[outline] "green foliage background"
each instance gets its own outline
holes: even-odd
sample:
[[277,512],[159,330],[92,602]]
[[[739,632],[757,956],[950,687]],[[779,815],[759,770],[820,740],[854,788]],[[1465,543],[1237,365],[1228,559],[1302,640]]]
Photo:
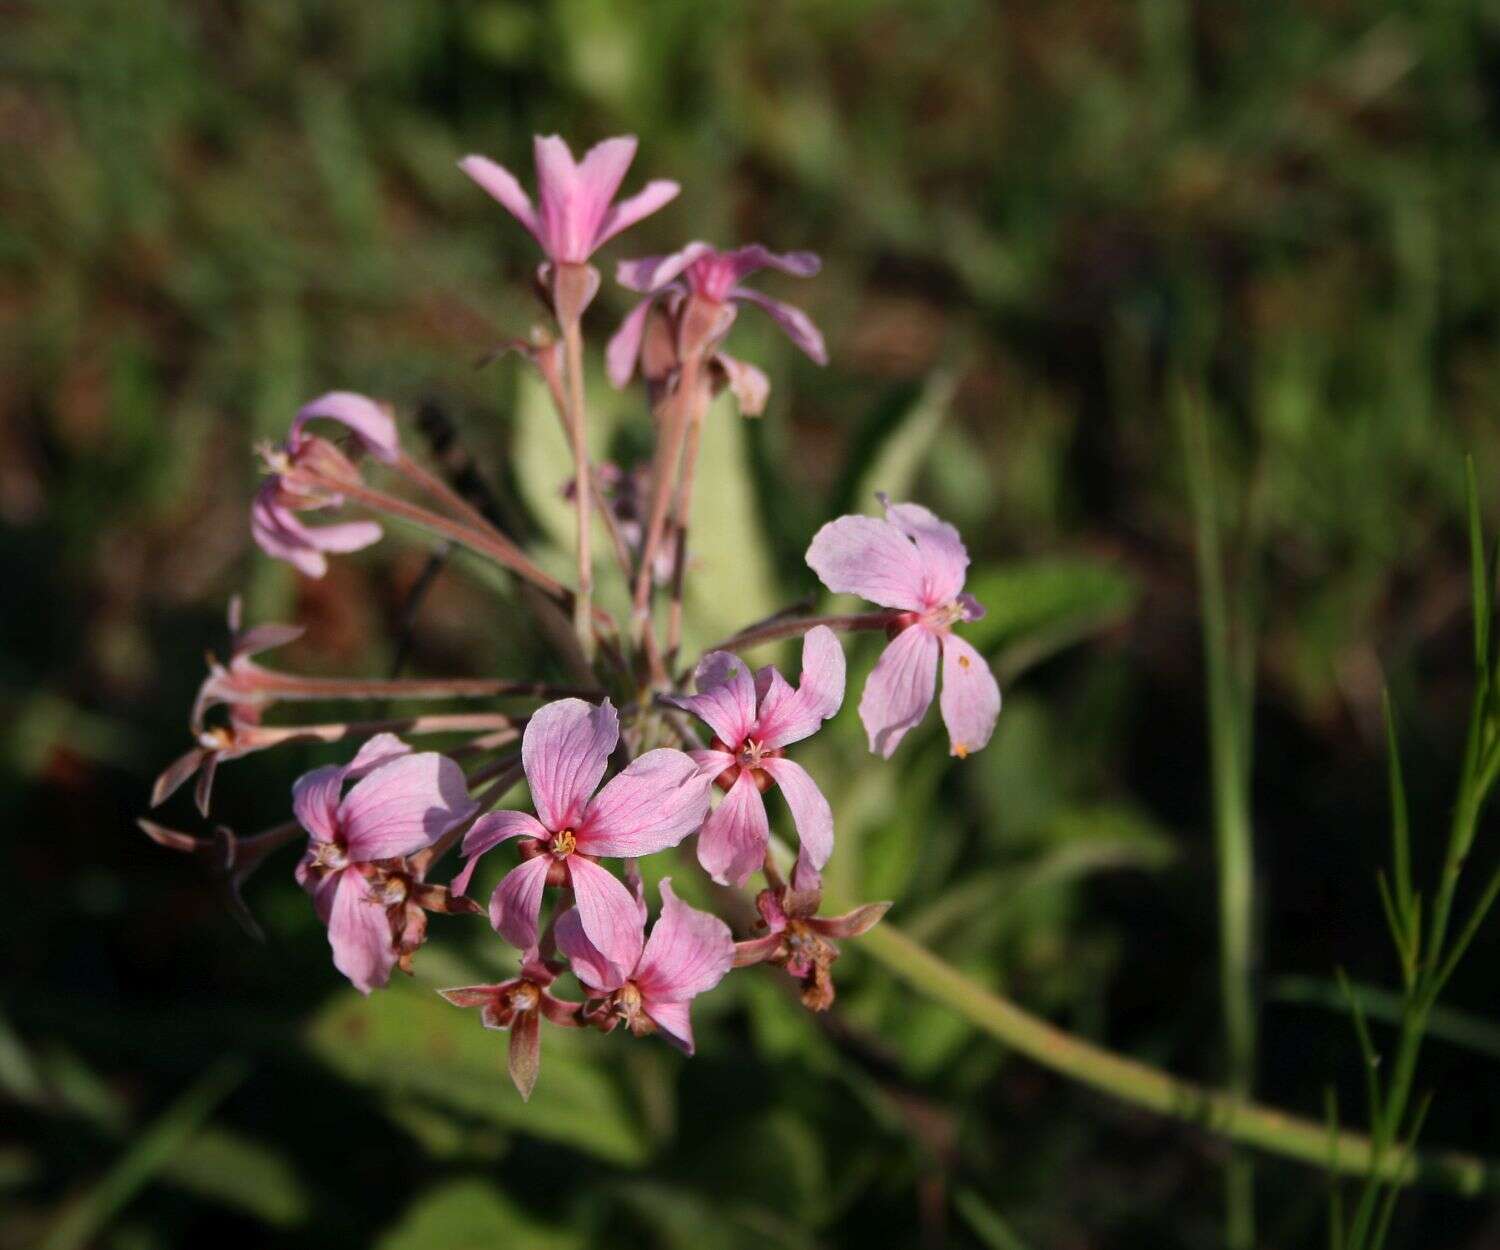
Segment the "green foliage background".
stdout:
[[[383,1246],[777,1246],[1204,1247],[1218,1244],[1220,1145],[1059,1083],[847,953],[836,1012],[809,1019],[772,972],[740,973],[701,1005],[700,1056],[689,1064],[656,1043],[549,1036],[537,1098],[524,1109],[503,1077],[503,1043],[429,991],[503,966],[485,926],[438,923],[415,980],[365,1002],[332,972],[322,932],[281,860],[248,890],[272,940],[249,945],[189,869],[133,831],[153,774],[185,745],[185,716],[229,594],[244,590],[254,619],[305,619],[309,636],[277,659],[314,672],[384,673],[423,546],[392,539],[308,584],[251,552],[244,525],[255,439],[279,435],[299,401],[335,386],[442,405],[546,558],[567,565],[556,491],[567,469],[548,414],[513,364],[474,369],[486,348],[529,327],[531,241],[453,167],[473,149],[524,168],[532,131],[642,137],[633,181],[671,175],[685,192],[605,259],[706,239],[818,250],[827,264],[816,282],[767,281],[824,326],[834,362],[818,371],[751,314],[735,328],[733,350],[764,365],[775,388],[763,421],[714,413],[699,494],[697,642],[816,590],[800,555],[817,524],[886,490],[916,494],[965,530],[988,617],[970,631],[1003,676],[1008,705],[991,748],[955,766],[931,723],[886,767],[867,755],[852,703],[803,755],[835,802],[840,890],[896,900],[894,921],[975,976],[1076,1031],[1198,1079],[1218,1079],[1212,863],[1191,536],[1169,394],[1182,381],[1208,400],[1237,553],[1259,611],[1256,803],[1266,1099],[1316,1116],[1330,1082],[1355,1121],[1362,1080],[1347,1022],[1321,1008],[1335,964],[1370,982],[1392,979],[1372,877],[1384,844],[1379,686],[1388,679],[1402,710],[1420,870],[1435,857],[1466,699],[1463,452],[1500,496],[1494,417],[1500,381],[1500,8],[1490,3],[687,2],[22,0],[0,18],[0,872],[6,884],[0,1043],[0,1247]],[[521,674],[540,663],[514,604],[460,566],[424,604],[412,671]],[[1428,1054],[1429,1141],[1494,1150],[1500,1083],[1479,1056],[1494,1026],[1464,1018]],[[279,818],[290,779],[320,756],[292,750],[228,766],[218,813],[244,832]],[[1322,1245],[1322,1179],[1273,1163],[1260,1171],[1264,1245]],[[1495,1212],[1421,1195],[1405,1201],[1393,1244],[1490,1245]],[[592,401],[616,455],[640,451],[645,416],[600,382]],[[1452,1001],[1486,1011],[1496,944],[1482,940]],[[608,285],[589,324],[596,348],[628,302]],[[850,654],[858,677],[878,650],[866,640]]]

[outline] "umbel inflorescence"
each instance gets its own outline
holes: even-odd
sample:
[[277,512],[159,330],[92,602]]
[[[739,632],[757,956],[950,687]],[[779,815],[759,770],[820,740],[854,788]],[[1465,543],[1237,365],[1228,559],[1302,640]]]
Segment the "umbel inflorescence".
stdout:
[[[739,966],[774,963],[799,981],[809,1009],[831,1004],[837,944],[874,926],[889,904],[871,903],[840,916],[820,916],[821,874],[835,848],[835,815],[796,751],[845,701],[845,662],[838,631],[881,629],[891,638],[858,703],[872,752],[887,758],[929,710],[936,688],[955,757],[986,745],[1001,707],[998,687],[984,660],[954,629],[984,611],[963,589],[969,558],[956,530],[919,505],[880,499],[884,516],[842,516],[813,536],[806,560],[829,590],[863,597],[877,609],[846,617],[782,615],[749,627],[687,666],[679,660],[694,473],[701,427],[715,394],[729,388],[743,414],[762,412],[771,386],[765,373],[722,347],[741,307],[760,308],[815,362],[826,361],[823,338],[807,314],[743,284],[761,268],[810,278],[819,258],[751,245],[724,252],[694,241],[675,254],[620,262],[618,282],[642,296],[604,349],[607,374],[618,389],[640,378],[656,443],[650,463],[627,470],[589,460],[581,317],[601,286],[591,258],[602,244],[675,198],[677,184],[659,180],[617,204],[615,198],[637,147],[633,138],[607,139],[576,161],[560,137],[536,138],[537,202],[500,164],[472,155],[460,167],[527,227],[545,253],[534,279],[555,326],[513,343],[546,384],[573,452],[578,576],[571,586],[552,576],[445,480],[406,452],[391,408],[356,393],[331,392],[300,409],[283,444],[259,448],[268,475],[251,504],[250,531],[262,551],[317,579],[334,556],[381,540],[380,517],[410,523],[497,564],[525,585],[576,684],[568,688],[523,680],[313,678],[280,671],[255,659],[301,632],[279,624],[243,629],[234,604],[228,662],[213,660],[189,719],[196,744],[157,780],[154,807],[195,776],[197,808],[207,817],[220,763],[292,740],[360,743],[348,763],[311,770],[291,787],[292,820],[242,840],[223,827],[202,839],[142,821],[157,842],[196,855],[214,870],[234,911],[253,928],[239,895],[241,882],[276,848],[306,839],[294,873],[326,927],[335,965],[362,993],[384,987],[397,966],[408,972],[427,936],[428,914],[484,915],[468,892],[476,863],[493,851],[514,861],[487,901],[490,925],[520,953],[518,974],[506,982],[440,991],[455,1005],[480,1008],[484,1026],[510,1030],[510,1073],[524,1096],[537,1079],[541,1024],[659,1034],[692,1054],[691,1001]],[[696,838],[696,863],[720,887],[743,888],[759,873],[758,924],[738,941],[724,920],[681,902],[664,878],[654,921],[637,861]],[[500,697],[535,701],[529,717],[486,710],[321,724],[265,724],[264,712],[289,701],[467,699],[478,709]],[[630,619],[619,621],[592,598],[596,540],[630,588]],[[772,666],[752,670],[738,654],[760,643],[802,637],[796,684]],[[785,804],[797,833],[796,856],[785,873],[772,851],[767,804]],[[461,738],[447,754],[416,750],[407,740],[434,733]],[[524,776],[532,810],[494,809]],[[428,879],[451,850],[464,862],[446,886]],[[578,982],[575,995],[557,984],[566,972]]]

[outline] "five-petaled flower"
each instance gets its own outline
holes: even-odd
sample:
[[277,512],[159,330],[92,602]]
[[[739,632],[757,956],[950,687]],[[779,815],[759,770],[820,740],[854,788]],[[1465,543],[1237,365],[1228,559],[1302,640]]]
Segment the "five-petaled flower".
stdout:
[[769,842],[769,827],[762,792],[774,783],[785,796],[799,835],[799,861],[814,871],[821,870],[832,852],[834,833],[832,815],[826,798],[806,770],[784,756],[784,748],[813,734],[842,705],[845,683],[845,660],[837,639],[826,626],[817,626],[805,635],[799,686],[795,689],[770,665],[753,674],[740,658],[728,652],[711,652],[700,661],[695,674],[696,695],[665,697],[708,723],[716,736],[709,749],[692,753],[700,768],[727,792],[704,825],[697,845],[700,863],[718,883],[741,886],[763,862]]
[[291,482],[289,476],[296,467],[314,467],[322,477],[357,482],[359,475],[353,461],[327,441],[306,431],[307,423],[320,417],[341,423],[352,432],[354,451],[367,453],[388,464],[400,459],[395,422],[389,409],[364,396],[348,392],[331,392],[305,405],[295,417],[285,443],[261,451],[271,473],[255,494],[251,509],[251,534],[264,553],[288,562],[308,577],[322,577],[327,571],[326,552],[349,553],[372,545],[382,537],[380,524],[366,519],[313,527],[302,524],[298,512],[337,507],[344,501],[336,489],[311,488]]
[[477,859],[504,840],[520,837],[523,861],[501,880],[490,899],[490,918],[496,930],[522,951],[537,944],[543,891],[548,884],[570,887],[585,935],[607,958],[629,965],[639,921],[636,902],[622,883],[596,861],[600,857],[635,858],[674,846],[701,826],[708,807],[711,781],[684,752],[666,747],[641,754],[595,794],[619,738],[618,715],[607,699],[597,707],[578,699],[561,699],[543,707],[529,719],[522,741],[522,762],[537,815],[504,810],[481,817],[468,831],[461,850],[468,862],[453,884],[455,892],[466,893]]
[[735,944],[734,967],[745,967],[764,962],[780,965],[803,985],[802,1002],[813,1011],[826,1011],[835,998],[830,966],[840,955],[835,940],[862,935],[875,925],[890,907],[890,902],[868,903],[838,917],[817,916],[821,892],[814,883],[806,881],[806,874],[797,874],[791,887],[783,886],[762,890],[755,899],[766,934]]
[[618,958],[606,958],[588,938],[579,910],[571,908],[559,916],[555,930],[558,947],[568,956],[572,969],[595,1003],[583,1017],[607,1031],[622,1023],[639,1037],[659,1030],[667,1039],[690,1055],[695,1051],[690,1015],[691,999],[715,987],[734,963],[735,946],[728,926],[720,919],[678,900],[667,877],[660,884],[662,908],[648,940],[644,938],[644,902],[637,902],[636,921]]
[[385,985],[398,962],[405,966],[425,933],[423,910],[464,910],[444,888],[424,884],[423,869],[406,860],[430,846],[476,811],[460,769],[453,761],[433,752],[415,753],[395,735],[381,734],[368,740],[349,764],[320,767],[298,778],[292,793],[294,814],[310,838],[308,849],[296,869],[297,880],[313,897],[315,908],[327,928],[335,966],[364,994]]
[[[695,241],[674,254],[622,261],[617,268],[617,280],[624,286],[645,296],[628,314],[605,349],[608,376],[615,388],[624,388],[640,363],[648,383],[659,384],[674,365],[688,326],[705,326],[712,340],[703,346],[713,350],[732,324],[738,304],[753,303],[771,316],[797,347],[820,365],[828,362],[822,334],[803,310],[741,285],[742,279],[764,267],[799,276],[813,276],[821,266],[817,256],[808,252],[774,253],[758,243],[726,252]],[[762,370],[714,349],[709,364],[732,390],[743,413],[754,416],[763,410],[770,384]],[[650,323],[654,307],[664,312],[661,354],[651,352]],[[660,354],[660,363],[648,358]]]
[[561,967],[543,960],[535,947],[523,953],[519,976],[498,984],[484,984],[438,990],[439,994],[456,1007],[480,1007],[484,1028],[510,1031],[508,1058],[509,1072],[523,1100],[528,1100],[539,1074],[541,1018],[565,1027],[578,1027],[582,1004],[558,998],[549,989]]
[[829,590],[857,595],[900,612],[893,622],[894,635],[867,682],[859,708],[872,751],[889,758],[907,732],[921,721],[932,701],[940,657],[944,668],[940,709],[950,737],[951,753],[961,758],[988,744],[1002,703],[999,688],[985,660],[974,647],[951,631],[955,622],[980,619],[985,610],[963,590],[969,557],[956,529],[916,503],[893,504],[881,494],[886,519],[860,515],[844,516],[822,526],[806,552],[806,561]]

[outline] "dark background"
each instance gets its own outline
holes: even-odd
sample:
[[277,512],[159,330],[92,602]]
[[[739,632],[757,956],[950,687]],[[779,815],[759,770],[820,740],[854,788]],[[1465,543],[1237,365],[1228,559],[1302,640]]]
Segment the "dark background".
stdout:
[[[503,1077],[503,1042],[429,992],[504,958],[487,927],[439,920],[412,983],[365,1003],[341,981],[284,853],[246,891],[271,940],[246,941],[192,868],[134,831],[154,774],[187,745],[186,714],[231,593],[244,592],[252,620],[299,619],[309,633],[274,661],[303,671],[384,674],[425,546],[396,536],[309,583],[254,553],[245,530],[255,439],[280,436],[300,401],[337,386],[390,398],[404,414],[436,398],[546,560],[566,567],[561,457],[544,404],[512,363],[474,370],[489,345],[529,327],[531,241],[453,165],[479,150],[529,175],[530,133],[641,136],[631,179],[677,177],[683,196],[604,253],[603,263],[699,238],[821,252],[821,277],[762,285],[805,306],[826,332],[833,363],[819,371],[748,312],[730,343],[774,380],[762,421],[717,410],[699,492],[698,641],[815,590],[800,555],[817,524],[886,490],[921,498],[964,529],[990,619],[970,631],[1001,672],[1008,703],[990,748],[955,766],[933,717],[888,766],[865,754],[853,702],[804,754],[836,803],[843,889],[896,900],[891,919],[984,983],[1077,1032],[1186,1076],[1220,1080],[1214,881],[1192,531],[1171,396],[1184,383],[1206,398],[1236,581],[1249,577],[1258,645],[1254,786],[1262,1099],[1316,1118],[1334,1085],[1346,1124],[1363,1122],[1361,1066],[1332,978],[1395,982],[1373,877],[1387,855],[1380,687],[1398,703],[1422,881],[1439,860],[1469,697],[1463,454],[1473,453],[1485,499],[1500,499],[1494,411],[1500,384],[1500,11],[1494,4],[888,3],[296,3],[58,0],[0,5],[0,879],[5,883],[0,1035],[0,1246],[556,1246],[1210,1247],[1221,1237],[1221,1144],[1060,1081],[849,952],[834,1013],[809,1019],[770,970],[739,973],[699,1005],[700,1056],[688,1063],[653,1040],[548,1038],[538,1096],[524,1109]],[[1496,1146],[1495,937],[1483,934],[1447,1000],[1466,1012],[1429,1046],[1418,1087],[1437,1091],[1423,1139],[1484,1152]],[[423,603],[408,672],[524,675],[547,670],[515,604],[457,565]],[[1258,1169],[1262,1245],[1326,1245],[1324,1177],[1270,1160]],[[319,754],[294,748],[226,766],[214,814],[245,833],[282,818],[288,782]],[[1418,1194],[1402,1201],[1392,1245],[1493,1246],[1500,1221],[1487,1205]],[[599,384],[599,444],[626,460],[645,444],[644,409]],[[608,281],[588,323],[594,355],[628,302]],[[183,796],[161,818],[201,830]]]

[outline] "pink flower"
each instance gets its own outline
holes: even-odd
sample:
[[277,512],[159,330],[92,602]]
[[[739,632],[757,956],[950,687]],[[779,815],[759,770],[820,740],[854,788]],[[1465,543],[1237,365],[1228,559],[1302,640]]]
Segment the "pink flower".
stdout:
[[511,1077],[523,1099],[528,1101],[539,1073],[541,1017],[564,1027],[578,1027],[581,1004],[557,998],[549,991],[558,970],[542,959],[537,948],[532,948],[523,955],[519,977],[501,983],[442,989],[437,992],[456,1007],[481,1007],[481,1022],[485,1028],[511,1031],[508,1064]]
[[554,265],[582,265],[608,240],[663,207],[679,193],[679,184],[666,180],[651,181],[641,192],[617,204],[613,202],[635,154],[638,142],[633,135],[607,139],[589,150],[581,161],[575,162],[568,144],[557,135],[533,138],[539,205],[535,207],[515,176],[499,164],[483,156],[469,155],[459,162],[460,168],[525,226]]
[[769,843],[768,819],[762,794],[772,783],[779,787],[791,810],[800,840],[799,861],[814,871],[822,869],[831,854],[834,834],[831,808],[818,786],[804,768],[784,757],[784,748],[813,734],[843,703],[846,661],[835,635],[825,626],[817,626],[805,635],[800,683],[795,691],[772,666],[752,674],[741,658],[726,652],[711,652],[700,661],[695,674],[696,696],[665,696],[707,723],[716,736],[709,750],[691,753],[701,768],[727,792],[703,827],[698,844],[699,861],[717,883],[741,886],[762,863]]
[[836,997],[830,971],[840,952],[835,940],[859,936],[874,926],[891,906],[889,902],[866,904],[838,917],[820,917],[816,915],[822,893],[816,886],[798,889],[804,883],[794,879],[794,886],[762,890],[755,899],[766,935],[735,944],[734,967],[745,967],[764,962],[780,965],[803,985],[802,1003],[813,1011],[826,1011]]
[[676,845],[701,826],[708,807],[710,782],[687,755],[675,749],[658,749],[642,754],[595,794],[619,737],[617,712],[607,700],[597,707],[578,699],[563,699],[542,707],[528,722],[522,741],[522,761],[537,815],[505,810],[481,817],[467,833],[461,853],[469,860],[452,888],[464,894],[479,857],[506,839],[520,837],[523,861],[502,879],[490,899],[490,917],[495,929],[520,950],[536,946],[543,891],[548,884],[571,887],[585,934],[606,957],[628,964],[638,916],[635,902],[624,885],[596,862],[599,857],[637,857]]
[[313,462],[327,475],[357,479],[358,473],[352,462],[326,441],[307,432],[305,426],[314,419],[325,418],[341,423],[351,431],[356,452],[367,452],[382,462],[394,463],[400,455],[394,418],[388,409],[363,396],[349,392],[331,392],[304,406],[295,417],[287,440],[279,447],[262,452],[273,472],[257,491],[251,507],[251,532],[256,542],[269,556],[287,561],[308,577],[323,577],[327,568],[326,552],[344,553],[359,550],[380,540],[382,529],[376,522],[364,520],[314,527],[303,524],[297,513],[340,506],[342,498],[335,492],[308,493],[290,486],[284,474],[301,464]]
[[[297,881],[312,895],[319,915],[327,927],[335,965],[363,994],[386,984],[393,968],[420,944],[422,935],[409,903],[444,911],[446,892],[423,884],[404,859],[428,847],[476,811],[460,768],[451,760],[432,752],[415,754],[395,735],[382,734],[368,740],[348,765],[320,767],[300,777],[293,787],[293,810],[311,841],[296,871]],[[345,795],[343,786],[355,782]]]
[[242,603],[236,595],[230,602],[228,613],[230,651],[227,666],[210,653],[208,660],[210,673],[201,685],[190,715],[190,726],[195,733],[203,733],[205,713],[215,706],[228,705],[232,720],[249,724],[258,722],[263,708],[270,699],[263,688],[262,676],[267,672],[251,657],[295,641],[305,632],[303,627],[274,624],[261,625],[245,630],[241,628]]
[[[708,320],[716,327],[716,339],[728,331],[738,304],[751,303],[764,309],[803,352],[820,365],[828,362],[822,335],[804,311],[740,285],[742,279],[758,269],[769,267],[802,277],[816,275],[821,261],[810,252],[776,254],[757,244],[722,253],[703,242],[693,242],[677,253],[620,262],[616,279],[626,287],[647,295],[626,317],[608,345],[606,356],[609,377],[614,387],[623,388],[631,378],[641,357],[650,315],[657,302],[664,299],[669,322],[675,325],[684,319],[684,306],[693,300],[720,310],[720,316]],[[770,384],[761,370],[721,352],[715,352],[710,364],[732,390],[743,413],[754,416],[764,408]]]
[[667,1039],[691,1056],[695,1048],[690,1016],[691,999],[715,987],[733,965],[735,950],[730,928],[721,920],[679,901],[665,877],[660,886],[663,907],[648,939],[643,942],[644,904],[636,912],[636,923],[630,931],[631,944],[620,951],[621,958],[605,958],[587,935],[581,912],[571,908],[559,917],[556,928],[557,946],[566,954],[579,981],[600,1003],[585,1016],[608,1032],[621,1022],[638,1036],[660,1030]]
[[998,686],[982,655],[951,631],[957,621],[978,619],[985,611],[972,596],[962,593],[969,556],[955,528],[917,504],[892,504],[881,494],[887,519],[849,515],[827,523],[815,536],[805,556],[808,564],[831,591],[854,594],[902,612],[895,623],[897,631],[872,672],[861,699],[860,712],[872,751],[889,758],[907,732],[921,721],[932,701],[940,657],[943,669],[941,712],[950,736],[951,754],[962,758],[989,742],[1002,703]]

